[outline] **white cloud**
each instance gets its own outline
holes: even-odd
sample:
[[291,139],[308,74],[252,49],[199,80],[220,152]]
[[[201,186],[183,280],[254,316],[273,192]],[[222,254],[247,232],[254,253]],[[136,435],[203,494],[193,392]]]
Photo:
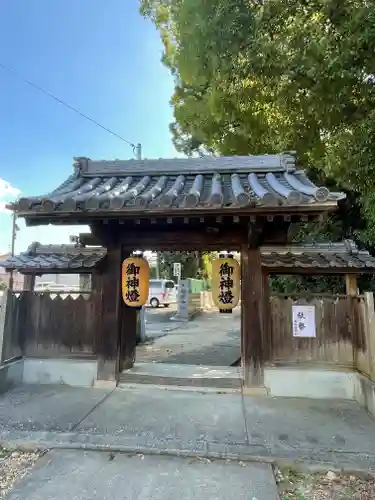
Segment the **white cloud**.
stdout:
[[1,178],[0,179],[0,213],[3,212],[7,211],[6,206],[7,203],[11,201],[19,195],[21,191],[17,188],[13,186],[8,182]]
[[[23,217],[17,220],[18,231],[16,235],[15,246],[15,253],[25,252],[30,244],[37,241],[43,244],[66,244],[70,243],[69,236],[84,232],[91,232],[88,226],[40,226],[26,227]],[[0,178],[0,255],[9,252],[11,247],[12,223],[12,212],[5,208],[6,204],[15,199],[21,192],[19,189],[13,186],[8,182]]]

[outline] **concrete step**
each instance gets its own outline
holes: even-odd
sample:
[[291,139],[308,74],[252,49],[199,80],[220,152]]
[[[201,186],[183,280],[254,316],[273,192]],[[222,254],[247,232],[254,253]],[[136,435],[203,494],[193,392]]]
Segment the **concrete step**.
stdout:
[[180,365],[161,363],[140,363],[135,365],[132,369],[125,371],[121,374],[118,386],[125,388],[134,385],[151,385],[187,389],[196,389],[240,391],[242,385],[238,370],[231,367],[213,367],[189,365]]

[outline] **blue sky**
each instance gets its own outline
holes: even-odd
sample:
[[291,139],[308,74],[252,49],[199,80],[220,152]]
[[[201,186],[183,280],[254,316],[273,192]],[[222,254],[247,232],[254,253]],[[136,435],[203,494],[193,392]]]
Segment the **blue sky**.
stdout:
[[[152,24],[141,17],[138,11],[139,0],[109,0],[105,2],[92,0],[1,0],[0,5],[0,62],[42,87],[132,142],[142,144],[144,157],[172,157],[177,155],[172,144],[168,126],[172,119],[172,111],[169,102],[173,89],[172,78],[160,62],[162,49],[158,34]],[[132,158],[132,148],[0,68],[0,253],[9,250],[11,227],[10,214],[4,211],[4,202],[19,193],[33,195],[46,193],[53,189],[72,172],[72,156],[88,156],[94,159]],[[69,234],[77,232],[76,228],[25,228],[22,221],[16,247],[17,251],[25,250],[28,244],[35,240],[43,242],[67,242]]]

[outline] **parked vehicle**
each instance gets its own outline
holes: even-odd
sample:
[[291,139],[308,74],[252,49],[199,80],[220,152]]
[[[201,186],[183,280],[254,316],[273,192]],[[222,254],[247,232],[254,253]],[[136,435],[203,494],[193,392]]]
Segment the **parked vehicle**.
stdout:
[[162,305],[167,308],[169,305],[177,302],[177,288],[173,280],[159,279],[151,279],[150,281],[148,303],[151,307],[156,308]]

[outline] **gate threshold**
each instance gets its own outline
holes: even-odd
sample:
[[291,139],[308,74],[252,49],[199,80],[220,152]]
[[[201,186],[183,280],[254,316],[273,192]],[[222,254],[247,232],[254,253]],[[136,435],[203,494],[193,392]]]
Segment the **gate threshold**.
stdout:
[[197,365],[178,364],[139,362],[133,368],[126,370],[121,374],[118,386],[123,389],[140,385],[150,385],[178,390],[192,390],[212,392],[240,392],[242,384],[239,367],[228,367]]

